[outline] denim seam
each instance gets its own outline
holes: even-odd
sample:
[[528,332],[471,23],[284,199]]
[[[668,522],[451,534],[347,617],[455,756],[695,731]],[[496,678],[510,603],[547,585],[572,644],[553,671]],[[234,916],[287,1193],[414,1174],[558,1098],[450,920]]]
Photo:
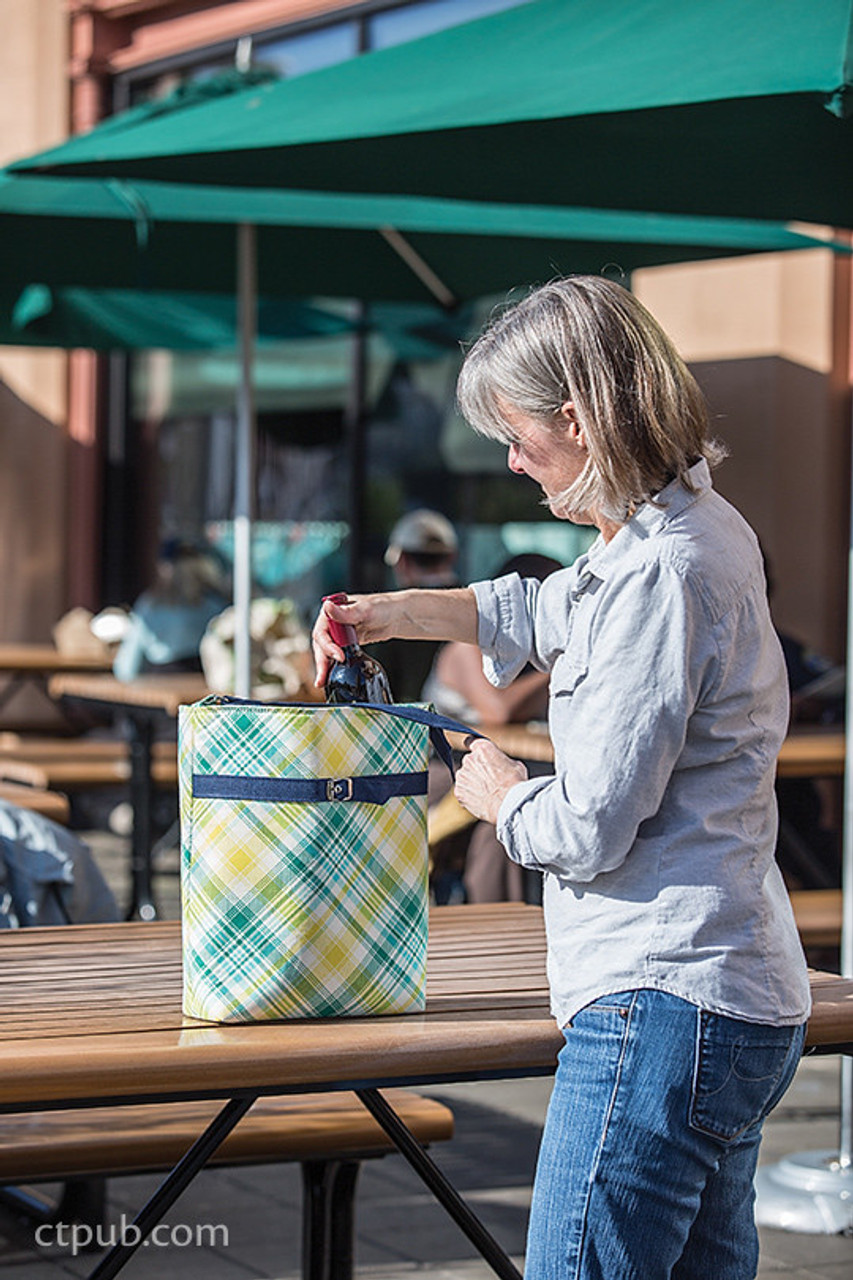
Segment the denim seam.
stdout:
[[591,1169],[583,1211],[576,1266],[574,1271],[573,1280],[578,1280],[581,1273],[580,1269],[583,1263],[588,1223],[590,1203],[601,1159],[602,1150],[607,1137],[620,1084],[632,1021],[637,999],[636,991],[629,1006],[618,1006],[612,1008],[625,1016],[620,1053],[613,1086],[593,1165]]

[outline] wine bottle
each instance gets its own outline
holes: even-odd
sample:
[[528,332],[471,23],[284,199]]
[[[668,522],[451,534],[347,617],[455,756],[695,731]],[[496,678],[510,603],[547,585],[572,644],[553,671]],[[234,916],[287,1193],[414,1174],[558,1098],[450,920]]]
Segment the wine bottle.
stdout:
[[[344,651],[344,660],[333,664],[325,682],[326,703],[345,704],[357,702],[376,703],[391,703],[393,700],[386,672],[380,663],[361,649],[353,626],[329,618],[329,629],[332,638]],[[343,592],[324,598],[340,604],[347,602],[347,597]]]

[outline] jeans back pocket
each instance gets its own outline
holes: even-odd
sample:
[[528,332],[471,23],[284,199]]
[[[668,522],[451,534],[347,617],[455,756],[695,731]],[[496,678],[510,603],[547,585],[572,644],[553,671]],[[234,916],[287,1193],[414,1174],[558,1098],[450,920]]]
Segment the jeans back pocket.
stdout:
[[764,1118],[784,1093],[793,1075],[801,1053],[805,1028],[765,1026],[702,1011],[699,1015],[696,1055],[689,1122],[693,1128],[725,1142],[731,1141]]

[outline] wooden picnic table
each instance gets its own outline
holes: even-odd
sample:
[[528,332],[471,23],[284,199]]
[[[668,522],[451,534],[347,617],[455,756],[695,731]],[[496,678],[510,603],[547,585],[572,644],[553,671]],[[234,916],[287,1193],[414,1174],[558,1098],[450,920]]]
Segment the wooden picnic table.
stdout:
[[845,769],[846,747],[844,732],[835,730],[808,730],[795,728],[784,741],[778,757],[777,776],[781,778],[804,777],[810,778],[843,777]]
[[837,948],[840,944],[843,920],[843,894],[841,889],[808,889],[791,891],[790,897],[799,934],[805,948]]
[[122,681],[110,674],[88,673],[65,673],[54,676],[47,685],[50,695],[56,699],[73,698],[107,710],[115,717],[120,717],[128,739],[130,800],[133,816],[131,839],[131,894],[127,912],[129,917],[153,921],[157,915],[152,879],[152,855],[153,837],[151,819],[152,796],[158,762],[154,758],[154,735],[157,727],[175,721],[180,705],[194,702],[206,696],[209,691],[203,675],[191,673],[144,674],[131,681]]
[[2,642],[0,646],[0,679],[4,679],[0,694],[0,709],[7,705],[19,690],[27,683],[33,683],[46,693],[49,678],[58,672],[104,672],[110,669],[112,659],[101,656],[64,654],[52,644],[19,642],[15,643]]
[[[307,1085],[306,1071],[314,1088],[354,1086],[363,1078],[389,1083],[403,1075],[417,1082],[551,1072],[562,1040],[549,1012],[543,909],[515,902],[431,908],[426,1013],[390,1017],[217,1024],[186,1017],[181,1012],[181,934],[179,921],[128,922],[7,931],[0,934],[0,1112],[65,1101],[111,1102],[126,1096],[228,1096],[236,1084],[272,1091]],[[853,1052],[853,980],[811,970],[814,1005],[806,1046],[836,1052]]]
[[1,642],[0,647],[0,674],[15,674],[26,675],[31,673],[48,676],[61,671],[77,672],[109,671],[112,660],[101,655],[64,653],[54,645],[22,642],[15,643]]
[[[181,1011],[180,925],[176,922],[127,923],[13,931],[0,935],[0,1112],[32,1111],[59,1106],[91,1108],[117,1102],[169,1102],[201,1097],[229,1099],[200,1146],[166,1182],[141,1216],[150,1230],[257,1096],[352,1088],[454,1216],[454,1196],[425,1154],[411,1149],[378,1090],[396,1085],[551,1074],[563,1039],[549,1012],[542,909],[520,904],[436,907],[431,911],[426,1012],[401,1016],[214,1025],[185,1017]],[[853,1053],[853,980],[813,971],[811,978],[814,1006],[806,1042],[812,1049]],[[113,1262],[98,1266],[99,1278],[114,1275],[127,1256],[119,1246]],[[486,1253],[499,1275],[516,1276],[492,1241],[497,1254]]]
[[[548,1013],[542,912],[506,903],[498,906],[435,909],[431,915],[427,1012],[402,1016],[221,1025],[197,1021],[181,1014],[180,924],[158,921],[11,931],[0,939],[0,1113],[124,1103],[182,1102],[194,1098],[228,1099],[202,1139],[140,1213],[137,1223],[152,1229],[257,1096],[352,1088],[504,1280],[519,1280],[516,1269],[417,1143],[413,1143],[385,1094],[378,1092],[397,1081],[424,1082],[550,1074],[562,1039]],[[130,1253],[120,1246],[97,1267],[99,1280],[115,1275]]]
[[51,697],[72,697],[96,703],[113,709],[151,711],[175,718],[181,705],[199,700],[210,692],[203,676],[192,672],[170,672],[162,674],[143,674],[129,681],[122,681],[110,674],[96,673],[69,673],[55,676],[48,684]]

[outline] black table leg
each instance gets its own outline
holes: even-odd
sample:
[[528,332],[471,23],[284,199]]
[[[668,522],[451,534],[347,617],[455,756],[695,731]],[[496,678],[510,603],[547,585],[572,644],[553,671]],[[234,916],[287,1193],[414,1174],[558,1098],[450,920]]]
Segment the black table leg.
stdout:
[[92,1272],[89,1280],[112,1280],[141,1245],[231,1131],[253,1104],[255,1096],[231,1099],[213,1120],[139,1213],[127,1234],[128,1238],[115,1244]]
[[25,682],[25,677],[18,675],[11,675],[6,681],[0,691],[0,708],[4,707],[15,695],[23,686]]
[[522,1276],[505,1251],[483,1225],[379,1091],[371,1087],[355,1090],[359,1099],[391,1138],[399,1150],[461,1229],[468,1237],[501,1280],[522,1280]]
[[354,1265],[353,1248],[355,1190],[361,1162],[354,1160],[317,1160],[302,1161],[303,1195],[302,1280],[352,1280]]
[[127,919],[153,920],[157,918],[157,909],[154,899],[152,881],[152,808],[153,790],[151,774],[151,752],[153,733],[152,722],[146,715],[127,714],[131,770],[130,793],[133,816],[133,826],[131,838],[131,900],[127,914]]

